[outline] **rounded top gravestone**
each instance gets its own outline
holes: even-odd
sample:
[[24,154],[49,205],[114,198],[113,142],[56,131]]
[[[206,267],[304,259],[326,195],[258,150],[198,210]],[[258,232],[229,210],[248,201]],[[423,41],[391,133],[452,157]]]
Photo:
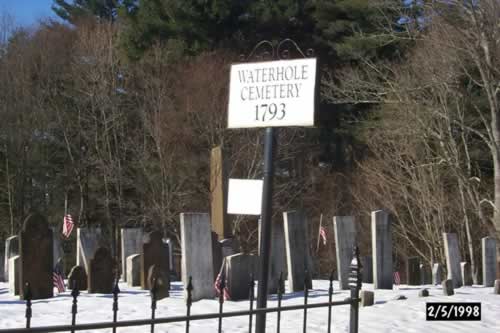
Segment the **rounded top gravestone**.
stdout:
[[96,251],[92,259],[91,259],[89,267],[90,267],[88,277],[88,289],[89,293],[112,293],[115,278],[114,269],[114,261],[109,250],[104,247],[99,247]]
[[149,268],[153,265],[156,265],[157,269],[163,270],[169,277],[169,250],[168,245],[163,242],[162,238],[162,233],[159,231],[154,231],[144,236],[144,242],[142,246],[141,267],[141,288],[148,291],[151,287],[148,281],[147,276]]

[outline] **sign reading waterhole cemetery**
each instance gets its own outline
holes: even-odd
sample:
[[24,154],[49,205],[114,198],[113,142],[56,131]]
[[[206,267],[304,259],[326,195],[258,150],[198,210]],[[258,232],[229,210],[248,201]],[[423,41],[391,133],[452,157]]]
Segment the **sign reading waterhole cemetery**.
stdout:
[[315,89],[316,79],[316,59],[309,59],[286,60],[252,63],[237,64],[231,66],[228,118],[228,128],[274,127],[291,126],[314,126]]

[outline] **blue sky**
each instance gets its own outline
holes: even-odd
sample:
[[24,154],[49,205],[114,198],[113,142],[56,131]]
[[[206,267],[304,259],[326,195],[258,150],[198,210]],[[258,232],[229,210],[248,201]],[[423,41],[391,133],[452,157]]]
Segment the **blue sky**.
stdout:
[[16,25],[29,26],[36,23],[40,18],[44,18],[49,17],[54,18],[57,16],[52,12],[51,7],[53,0],[0,0],[0,12],[5,10],[15,18]]

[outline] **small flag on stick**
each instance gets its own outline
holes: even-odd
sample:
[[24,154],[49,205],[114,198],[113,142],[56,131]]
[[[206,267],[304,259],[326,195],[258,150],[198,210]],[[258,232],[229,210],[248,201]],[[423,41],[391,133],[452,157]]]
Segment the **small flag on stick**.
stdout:
[[56,289],[57,288],[58,293],[61,293],[65,291],[66,290],[65,287],[63,276],[62,269],[61,265],[57,264],[53,271],[53,285]]
[[225,281],[223,291],[224,300],[229,300],[230,298],[229,289],[228,291],[227,285],[225,263],[226,263],[224,258],[220,270],[216,278],[214,285],[214,287],[216,291],[217,296],[219,296],[221,292],[222,280],[223,278]]
[[393,273],[394,277],[394,284],[398,286],[399,286],[401,282],[400,277],[399,271],[398,273],[397,271]]
[[73,229],[74,225],[72,218],[70,214],[66,214],[64,217],[63,226],[63,232],[62,230],[63,235],[68,239]]
[[325,227],[321,226],[320,229],[320,236],[323,242],[323,245],[326,245],[327,241],[327,231]]

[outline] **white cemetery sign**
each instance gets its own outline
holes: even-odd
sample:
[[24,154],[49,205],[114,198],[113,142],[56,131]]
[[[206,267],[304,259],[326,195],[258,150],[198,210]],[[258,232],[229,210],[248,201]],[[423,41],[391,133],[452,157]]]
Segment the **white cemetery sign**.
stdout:
[[231,66],[228,117],[228,128],[278,127],[289,126],[314,126],[315,91],[316,79],[316,58],[284,60],[264,62],[236,64]]
[[261,211],[263,187],[263,180],[233,179],[229,179],[228,186],[228,206],[227,210],[228,214],[255,215],[261,215]]

